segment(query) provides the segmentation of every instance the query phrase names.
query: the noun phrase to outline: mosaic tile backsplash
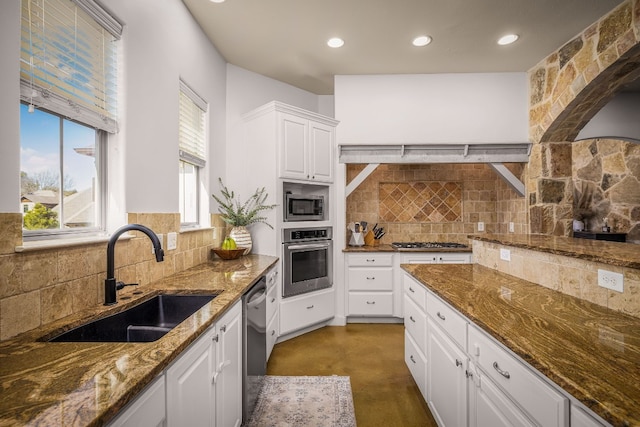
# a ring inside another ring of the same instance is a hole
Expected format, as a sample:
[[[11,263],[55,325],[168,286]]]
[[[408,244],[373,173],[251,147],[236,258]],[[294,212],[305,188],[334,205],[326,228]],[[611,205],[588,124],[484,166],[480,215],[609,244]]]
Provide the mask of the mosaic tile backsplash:
[[[380,182],[379,187],[379,218],[385,222],[422,223],[427,222],[462,222],[462,184],[458,182],[442,182],[416,181],[414,182]]]

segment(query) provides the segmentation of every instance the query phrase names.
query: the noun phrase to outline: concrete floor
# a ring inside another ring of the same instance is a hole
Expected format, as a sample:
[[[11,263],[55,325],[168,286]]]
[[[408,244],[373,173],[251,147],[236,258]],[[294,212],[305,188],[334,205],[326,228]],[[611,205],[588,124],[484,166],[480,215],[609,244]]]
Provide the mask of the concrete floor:
[[[344,327],[325,327],[281,343],[275,346],[269,361],[267,371],[268,375],[332,375],[349,376],[352,388],[357,427],[413,427],[433,427],[437,426],[404,361],[404,326],[399,324],[349,324]]]

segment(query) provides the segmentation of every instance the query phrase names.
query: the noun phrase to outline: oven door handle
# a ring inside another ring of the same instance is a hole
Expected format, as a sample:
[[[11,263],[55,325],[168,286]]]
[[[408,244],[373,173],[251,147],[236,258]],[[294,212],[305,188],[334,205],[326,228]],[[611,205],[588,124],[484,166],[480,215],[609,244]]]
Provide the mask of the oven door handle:
[[[331,245],[328,243],[322,243],[320,244],[309,244],[291,245],[287,246],[287,249],[292,250],[298,250],[305,249],[303,250],[322,249],[327,248]]]

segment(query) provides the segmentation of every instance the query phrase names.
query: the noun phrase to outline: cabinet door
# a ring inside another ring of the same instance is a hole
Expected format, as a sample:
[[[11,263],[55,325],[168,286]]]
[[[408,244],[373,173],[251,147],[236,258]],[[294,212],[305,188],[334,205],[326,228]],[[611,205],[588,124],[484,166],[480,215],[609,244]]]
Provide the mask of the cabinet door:
[[[161,375],[144,391],[121,413],[113,421],[108,424],[109,427],[161,427],[165,425],[166,414],[165,399],[165,380],[164,375]]]
[[[309,156],[307,140],[308,136],[308,120],[302,119],[291,114],[281,113],[280,118],[280,127],[281,135],[280,147],[281,153],[280,176],[284,178],[303,179],[308,179],[308,171],[307,160]]]
[[[311,122],[309,126],[310,133],[309,142],[309,149],[310,153],[309,164],[309,179],[316,181],[333,182],[333,157],[334,135],[334,128],[320,123]]]
[[[470,377],[469,388],[469,427],[482,427],[486,426],[505,427],[532,427],[536,425],[529,420],[515,404],[502,393],[487,377],[482,375],[471,363],[469,369],[472,374]]]
[[[237,302],[216,324],[220,339],[219,338],[217,365],[217,379],[215,385],[216,406],[215,411],[216,426],[223,427],[239,427],[242,421],[242,310],[241,303]]]
[[[409,369],[425,401],[427,400],[427,363],[425,357],[418,347],[418,346],[411,336],[412,335],[406,329],[404,343],[405,347],[404,352],[405,362]]]
[[[578,407],[572,404],[570,413],[571,419],[570,423],[571,427],[602,427],[605,425],[599,421],[588,414]]]
[[[213,328],[187,349],[168,369],[166,374],[167,390],[167,426],[212,426],[215,406],[212,383],[214,380],[212,373],[216,362],[213,342],[217,337]]]
[[[440,329],[429,317],[428,322],[427,362],[428,394],[428,403],[434,417],[439,425],[449,427],[466,426],[467,420],[467,395],[465,371],[467,363],[467,357]]]

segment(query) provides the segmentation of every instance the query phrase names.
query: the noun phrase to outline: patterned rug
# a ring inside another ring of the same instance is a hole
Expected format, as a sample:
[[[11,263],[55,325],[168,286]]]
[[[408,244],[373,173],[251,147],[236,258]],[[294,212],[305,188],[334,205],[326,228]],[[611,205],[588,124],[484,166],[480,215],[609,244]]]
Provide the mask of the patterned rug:
[[[266,376],[256,406],[250,419],[245,425],[250,427],[355,427],[356,423],[349,377],[343,376]]]

